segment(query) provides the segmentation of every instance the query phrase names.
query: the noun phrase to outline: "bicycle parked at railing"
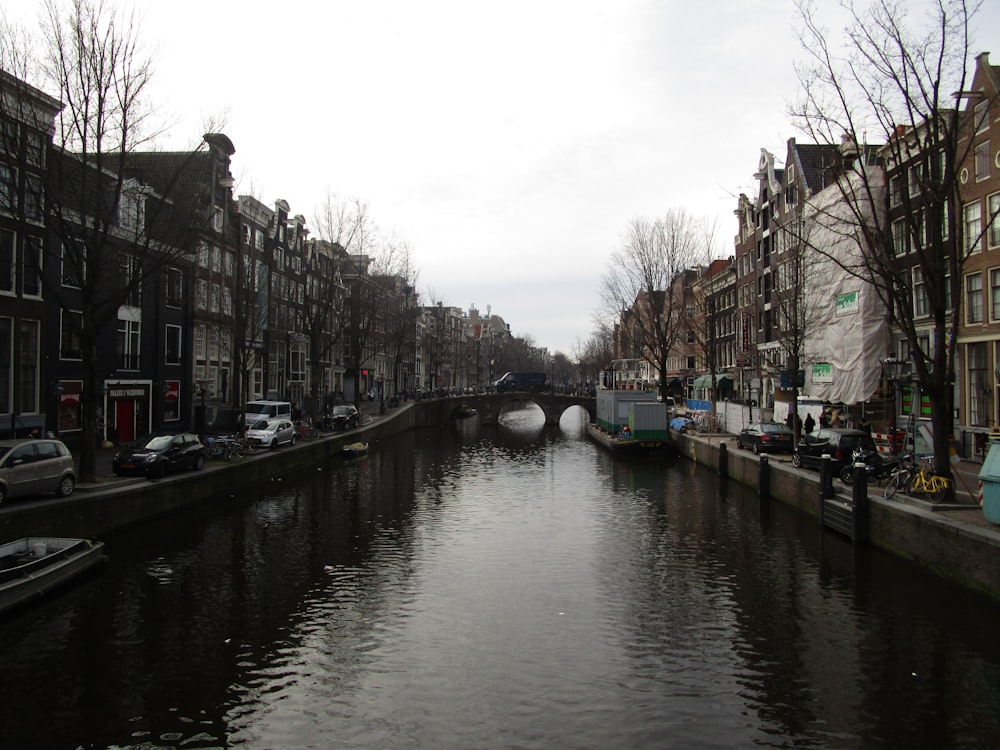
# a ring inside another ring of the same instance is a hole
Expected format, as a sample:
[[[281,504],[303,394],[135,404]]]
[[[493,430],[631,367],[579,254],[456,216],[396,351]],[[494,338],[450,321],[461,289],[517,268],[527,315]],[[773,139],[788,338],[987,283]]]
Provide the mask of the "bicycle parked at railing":
[[[305,418],[294,421],[296,436],[303,439],[311,439],[319,437],[319,432],[313,424],[311,419]]]
[[[933,473],[932,458],[926,457],[918,461],[911,453],[907,459],[892,476],[886,486],[884,495],[886,499],[891,499],[899,491],[911,496],[922,496],[933,503],[939,502],[947,498],[951,493],[952,487],[952,479]]]

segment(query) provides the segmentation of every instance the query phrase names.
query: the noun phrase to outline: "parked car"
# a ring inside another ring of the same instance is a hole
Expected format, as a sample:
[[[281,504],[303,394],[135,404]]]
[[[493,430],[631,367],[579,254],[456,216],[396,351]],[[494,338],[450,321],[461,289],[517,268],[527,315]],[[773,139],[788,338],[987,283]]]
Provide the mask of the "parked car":
[[[113,458],[112,467],[114,474],[120,476],[145,476],[151,478],[161,478],[167,475],[185,469],[201,470],[205,463],[205,448],[198,436],[190,433],[156,434],[147,436],[131,443],[118,451]]]
[[[65,444],[58,440],[49,439],[0,440],[0,502],[10,498],[53,492],[60,497],[68,496],[74,491],[76,480],[74,460]]]
[[[793,440],[794,436],[792,430],[784,424],[773,422],[759,422],[747,425],[737,436],[737,444],[739,448],[752,450],[755,454],[771,451],[785,451],[790,452],[794,449]]]
[[[296,430],[292,420],[284,418],[266,420],[260,420],[254,423],[247,429],[246,438],[250,443],[274,449],[283,444],[295,445],[296,439]]]
[[[334,407],[330,417],[333,429],[342,431],[355,428],[360,424],[360,415],[358,410],[353,404],[342,404]]]
[[[820,467],[823,454],[830,454],[835,476],[845,467],[852,463],[852,455],[854,450],[859,447],[865,450],[877,450],[872,437],[866,432],[854,429],[838,428],[822,428],[800,438],[797,450],[793,453],[792,462],[794,466],[805,466]]]

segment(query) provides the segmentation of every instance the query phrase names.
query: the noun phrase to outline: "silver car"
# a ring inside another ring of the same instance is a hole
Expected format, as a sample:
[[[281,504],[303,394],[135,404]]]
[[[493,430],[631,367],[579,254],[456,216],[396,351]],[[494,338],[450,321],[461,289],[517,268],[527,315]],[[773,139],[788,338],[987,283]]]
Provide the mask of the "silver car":
[[[283,444],[294,445],[296,440],[296,432],[294,424],[288,419],[280,418],[268,420],[258,420],[247,429],[246,436],[251,443],[273,449]]]
[[[10,498],[54,492],[59,497],[69,496],[74,491],[76,480],[74,460],[67,447],[61,441],[52,439],[29,439],[25,440],[0,440],[0,502]]]

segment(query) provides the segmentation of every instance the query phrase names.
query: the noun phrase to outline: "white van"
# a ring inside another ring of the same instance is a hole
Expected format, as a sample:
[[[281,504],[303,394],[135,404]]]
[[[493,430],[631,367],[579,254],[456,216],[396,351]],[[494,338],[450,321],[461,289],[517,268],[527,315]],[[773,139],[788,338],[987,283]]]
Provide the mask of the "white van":
[[[291,416],[292,410],[290,402],[284,401],[252,401],[247,402],[244,415],[244,425],[251,425],[261,420],[279,418],[291,420]]]

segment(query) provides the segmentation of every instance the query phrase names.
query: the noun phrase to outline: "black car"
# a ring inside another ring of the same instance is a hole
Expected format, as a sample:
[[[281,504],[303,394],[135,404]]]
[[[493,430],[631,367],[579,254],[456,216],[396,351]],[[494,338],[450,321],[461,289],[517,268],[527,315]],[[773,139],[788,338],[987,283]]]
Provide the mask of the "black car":
[[[162,477],[169,473],[185,469],[201,470],[205,463],[205,448],[196,434],[183,433],[174,435],[151,435],[138,440],[119,450],[113,458],[112,465],[114,474],[120,476],[146,476],[151,478]]]
[[[334,407],[330,417],[330,421],[332,425],[333,429],[341,431],[355,428],[359,425],[360,419],[360,415],[358,409],[354,406],[350,404],[342,404]]]
[[[793,448],[793,432],[784,424],[772,422],[760,422],[747,425],[737,436],[737,445],[742,449],[750,449],[756,454],[769,451],[784,451],[791,452]]]
[[[853,451],[859,447],[865,450],[877,450],[872,437],[866,432],[854,429],[836,428],[822,428],[800,438],[797,450],[793,453],[792,462],[794,466],[805,466],[820,467],[823,454],[829,454],[835,474],[839,474],[842,468],[852,463]]]

